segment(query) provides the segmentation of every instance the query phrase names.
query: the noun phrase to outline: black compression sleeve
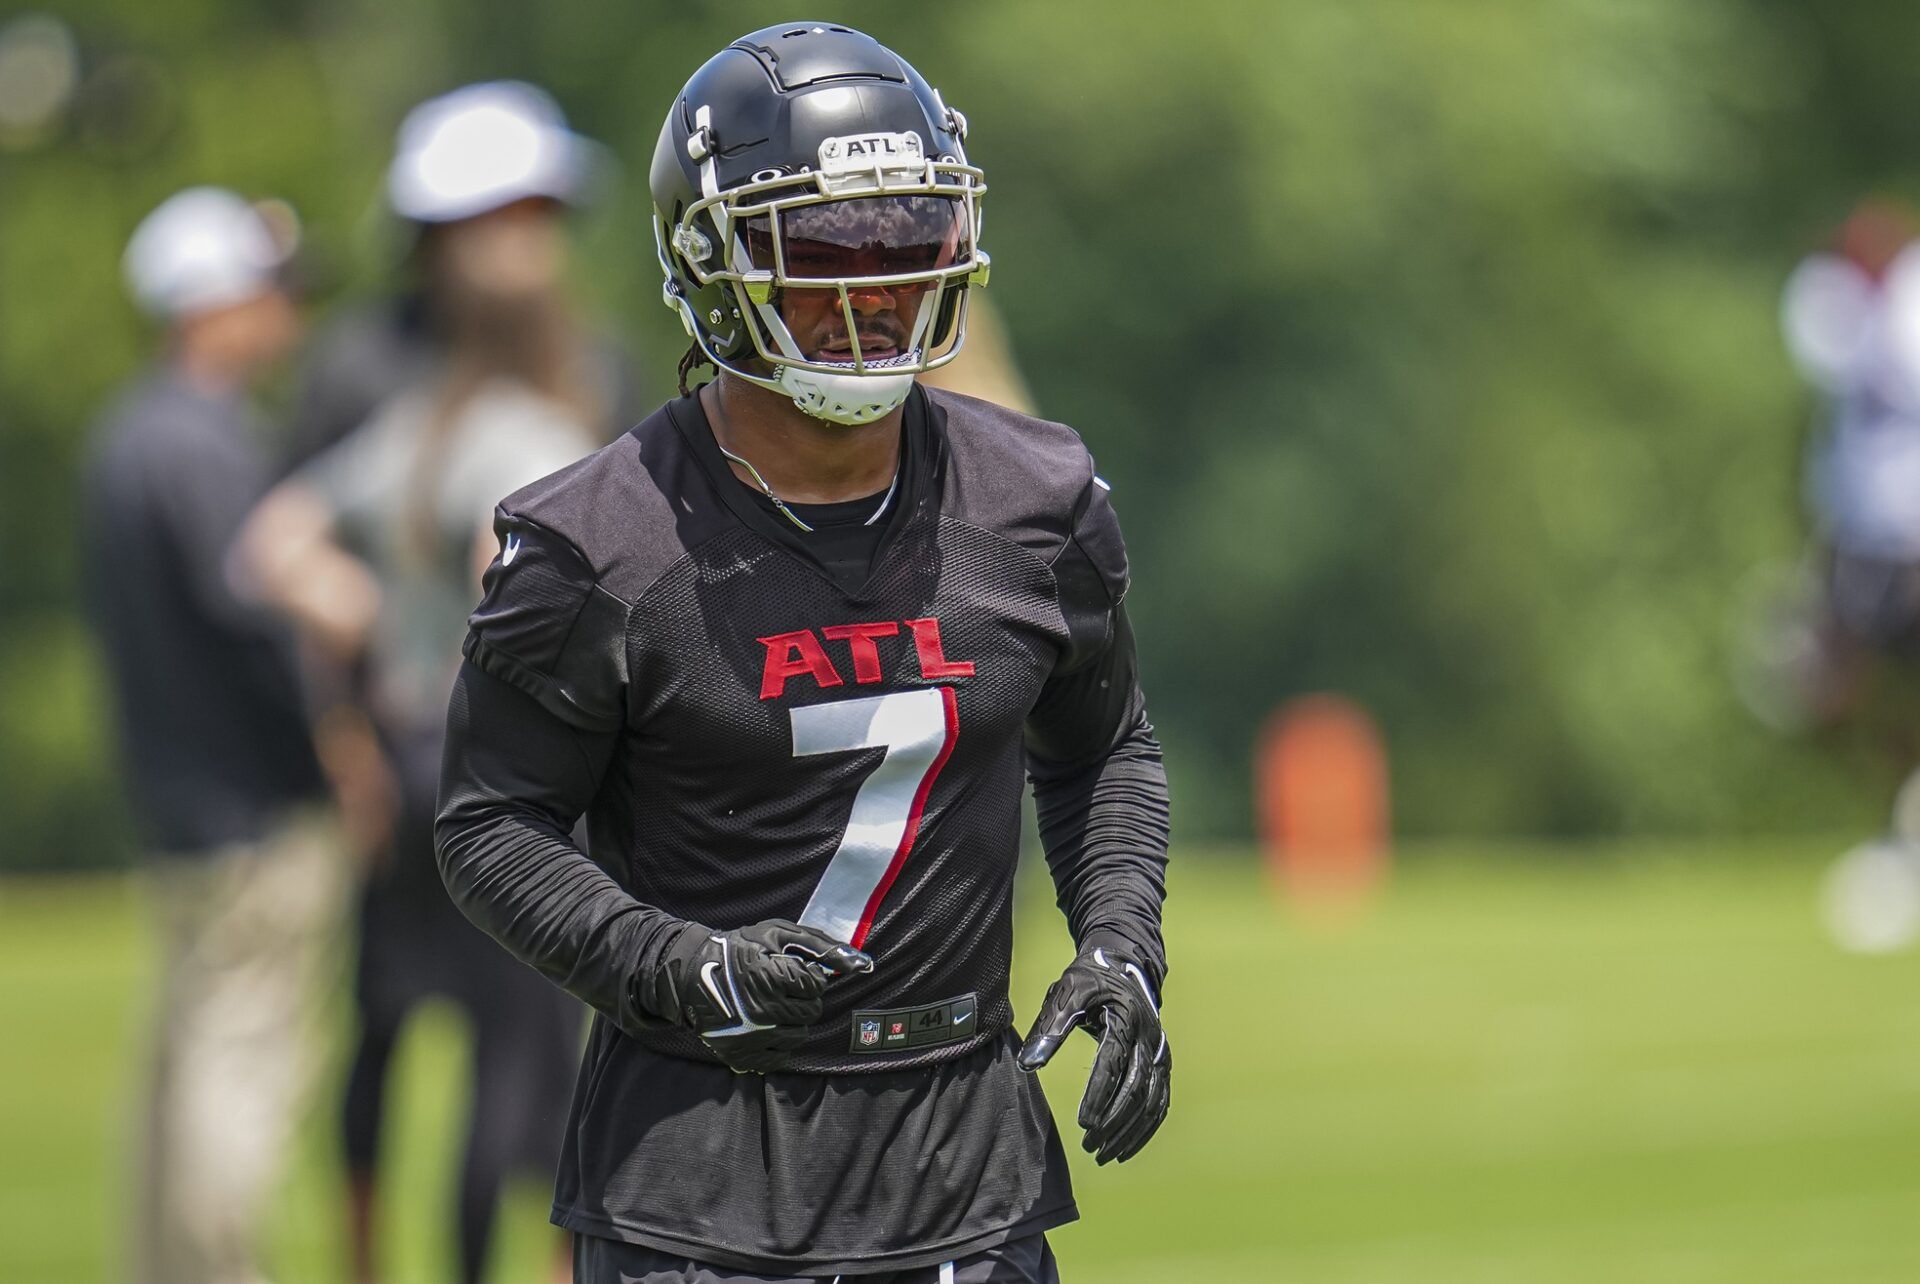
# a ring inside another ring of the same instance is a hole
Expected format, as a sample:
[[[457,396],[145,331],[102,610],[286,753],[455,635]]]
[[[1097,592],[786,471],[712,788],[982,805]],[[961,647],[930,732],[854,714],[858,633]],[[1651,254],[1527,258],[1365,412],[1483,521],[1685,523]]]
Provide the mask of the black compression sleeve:
[[[1133,638],[1123,606],[1116,606],[1107,645],[1084,663],[1050,679],[1027,725],[1028,771],[1033,782],[1040,833],[1060,904],[1079,948],[1107,944],[1142,962],[1157,992],[1168,966],[1160,929],[1169,836],[1169,797],[1160,748],[1144,712]]]
[[[685,922],[636,900],[570,840],[571,830],[597,791],[612,755],[617,732],[586,732],[563,721],[530,696],[469,662],[462,665],[450,706],[435,847],[446,887],[465,914],[518,957],[630,1033],[658,1020],[635,1004],[630,981],[653,970]]]

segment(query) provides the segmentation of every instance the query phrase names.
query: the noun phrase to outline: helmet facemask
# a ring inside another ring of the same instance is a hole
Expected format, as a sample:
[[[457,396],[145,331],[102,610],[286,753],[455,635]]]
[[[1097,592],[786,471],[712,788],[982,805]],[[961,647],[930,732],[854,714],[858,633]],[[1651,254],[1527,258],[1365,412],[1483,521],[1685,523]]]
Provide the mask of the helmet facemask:
[[[717,189],[703,108],[686,148],[699,167],[704,195],[683,211],[672,228],[656,227],[669,304],[676,307],[708,360],[739,378],[788,396],[808,415],[843,424],[862,424],[883,417],[903,402],[917,374],[953,360],[964,340],[967,288],[986,281],[990,261],[978,246],[981,171],[956,158],[925,159],[918,134],[875,134],[829,139],[821,144],[818,169],[764,171],[725,192]],[[825,321],[796,336],[780,306],[793,290],[822,296],[805,311]],[[892,293],[895,309],[865,318],[854,297],[878,288]],[[692,294],[727,302],[701,316]],[[743,364],[742,328],[752,347]]]

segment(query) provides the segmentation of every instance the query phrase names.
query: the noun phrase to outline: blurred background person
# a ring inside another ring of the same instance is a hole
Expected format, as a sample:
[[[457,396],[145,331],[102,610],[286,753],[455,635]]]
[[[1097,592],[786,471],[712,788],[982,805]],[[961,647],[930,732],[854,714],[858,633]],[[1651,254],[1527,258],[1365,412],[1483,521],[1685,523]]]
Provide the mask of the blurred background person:
[[[615,392],[561,288],[566,258],[561,202],[578,190],[581,147],[542,94],[519,84],[470,86],[416,108],[403,125],[387,188],[394,212],[418,224],[414,258],[436,337],[364,423],[312,457],[263,501],[244,538],[246,567],[261,594],[295,622],[348,681],[361,717],[329,728],[329,758],[357,764],[345,773],[365,781],[349,824],[369,858],[361,894],[355,992],[360,1024],[343,1107],[352,1267],[360,1281],[379,1275],[378,1160],[392,1056],[409,1013],[430,996],[452,999],[470,1023],[472,1093],[457,1205],[461,1278],[483,1278],[502,1184],[510,1173],[552,1179],[583,1025],[579,1006],[468,923],[444,892],[433,854],[432,826],[448,695],[482,571],[493,556],[492,509],[503,496],[583,456],[612,434]]]
[[[557,243],[563,238],[566,212],[590,187],[600,152],[570,130],[552,97],[529,83],[502,81],[471,85],[423,104],[404,121],[388,175],[389,210],[403,222],[408,246],[393,295],[349,307],[318,333],[305,364],[289,442],[289,465],[297,465],[360,426],[396,392],[429,378],[446,362],[457,324],[472,324],[471,300],[459,293],[472,284],[472,275],[448,271],[448,243],[444,229],[483,220],[511,206],[526,239]],[[590,330],[564,304],[557,266],[537,257],[520,266],[495,267],[501,278],[486,289],[506,289],[509,270],[528,274],[518,289],[540,294],[553,315],[526,341],[555,344],[551,359],[569,366],[565,376],[596,403],[591,427],[604,441],[618,435],[646,413],[632,363],[623,347],[607,336]]]
[[[1861,663],[1875,654],[1920,653],[1920,368],[1902,344],[1900,311],[1920,308],[1910,277],[1893,271],[1916,229],[1912,215],[1889,201],[1863,201],[1837,230],[1831,246],[1802,260],[1789,279],[1782,299],[1782,325],[1788,349],[1820,400],[1806,456],[1805,492],[1813,521],[1825,608],[1825,664],[1809,693],[1816,720],[1843,715],[1857,694]]]
[[[1920,431],[1920,251],[1913,246],[1920,224],[1906,205],[1871,197],[1855,206],[1824,248],[1802,259],[1786,282],[1780,318],[1788,352],[1819,398],[1805,455],[1803,489],[1812,525],[1810,582],[1780,606],[1761,647],[1776,660],[1774,705],[1791,711],[1786,721],[1824,729],[1848,724],[1863,734],[1868,750],[1905,775],[1885,832],[1844,854],[1826,881],[1828,923],[1843,946],[1879,952],[1909,944],[1920,931],[1920,733],[1914,729],[1920,709]]]
[[[235,597],[227,577],[229,547],[269,476],[249,389],[290,350],[300,331],[296,309],[278,275],[291,247],[261,213],[231,191],[197,187],[172,197],[141,222],[123,257],[127,280],[138,303],[165,328],[156,368],[124,394],[97,434],[85,476],[83,535],[86,595],[116,695],[124,779],[149,857],[146,869],[159,913],[161,961],[133,1255],[136,1278],[185,1284],[247,1284],[260,1278],[255,1238],[313,1062],[305,1031],[321,948],[333,919],[338,860],[322,819],[322,776],[310,744],[291,636],[277,619]]]

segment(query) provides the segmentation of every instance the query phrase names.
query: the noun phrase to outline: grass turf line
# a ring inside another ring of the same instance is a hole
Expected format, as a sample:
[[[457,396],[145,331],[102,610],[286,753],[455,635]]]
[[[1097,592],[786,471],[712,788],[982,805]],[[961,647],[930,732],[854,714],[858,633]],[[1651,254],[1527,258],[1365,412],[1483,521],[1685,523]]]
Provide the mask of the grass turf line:
[[[1077,1038],[1044,1074],[1075,1163],[1083,1222],[1054,1236],[1067,1280],[1311,1280],[1321,1284],[1516,1282],[1677,1284],[1912,1281],[1920,1271],[1920,956],[1862,960],[1837,954],[1817,932],[1812,895],[1828,845],[1517,850],[1494,857],[1414,849],[1384,902],[1344,931],[1313,930],[1277,908],[1250,862],[1197,857],[1176,863],[1168,926],[1175,966],[1167,998],[1176,1063],[1174,1116],[1140,1161],[1099,1171],[1080,1159],[1072,1116],[1094,1044]],[[71,1281],[115,1276],[149,940],[136,880],[0,882],[0,1280]],[[394,1284],[447,1279],[462,1030],[448,1011],[422,1020],[401,1052],[389,1225]],[[274,1219],[273,1266],[290,1283],[341,1279],[331,1113],[337,1078],[308,1127]],[[1016,1007],[1027,1018],[1070,950],[1041,878],[1027,878],[1020,916]],[[535,1279],[548,1251],[542,1191],[518,1191],[504,1222],[495,1279]]]

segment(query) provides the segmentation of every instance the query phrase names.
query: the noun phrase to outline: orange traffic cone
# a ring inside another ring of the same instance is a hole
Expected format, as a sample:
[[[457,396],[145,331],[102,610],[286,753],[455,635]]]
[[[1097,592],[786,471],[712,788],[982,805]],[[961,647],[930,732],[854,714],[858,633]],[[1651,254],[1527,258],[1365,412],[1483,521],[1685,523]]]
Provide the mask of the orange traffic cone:
[[[1284,897],[1307,912],[1351,910],[1366,903],[1385,878],[1390,836],[1387,760],[1381,737],[1371,717],[1354,702],[1334,694],[1313,694],[1292,700],[1275,712],[1262,732],[1255,764],[1255,785],[1260,837],[1270,868]]]

